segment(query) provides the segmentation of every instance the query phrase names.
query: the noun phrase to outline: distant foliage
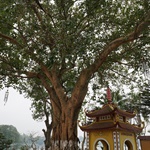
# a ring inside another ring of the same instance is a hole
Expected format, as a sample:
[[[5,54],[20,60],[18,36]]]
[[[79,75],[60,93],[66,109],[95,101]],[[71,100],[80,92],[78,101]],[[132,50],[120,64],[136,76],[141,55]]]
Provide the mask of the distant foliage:
[[[44,144],[44,137],[36,136],[32,137],[31,135],[33,134],[28,135],[26,134],[21,135],[17,130],[16,127],[15,127],[11,125],[0,125],[0,150],[7,149],[5,148],[15,149],[15,150],[18,149],[27,150],[24,148],[31,147],[32,144],[33,146],[33,142],[37,147],[42,147]]]
[[[150,116],[150,84],[146,84],[144,87],[144,88],[141,93],[141,108],[140,108],[145,119],[148,121],[148,120]]]
[[[5,136],[1,133],[0,134],[0,150],[2,150],[6,149],[10,147],[12,143],[12,140],[7,140]]]
[[[6,138],[7,139],[12,141],[15,142],[15,143],[20,141],[20,135],[16,128],[17,127],[15,127],[11,125],[0,125],[0,131]]]

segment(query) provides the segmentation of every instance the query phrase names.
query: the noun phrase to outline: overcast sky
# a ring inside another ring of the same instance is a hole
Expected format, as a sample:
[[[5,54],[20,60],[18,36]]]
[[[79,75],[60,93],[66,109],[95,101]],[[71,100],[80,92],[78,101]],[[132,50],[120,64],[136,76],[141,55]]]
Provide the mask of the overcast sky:
[[[6,104],[5,105],[4,100],[5,94],[7,90],[8,89],[0,90],[0,125],[12,125],[17,128],[18,132],[21,133],[29,134],[30,133],[35,133],[35,132],[39,135],[43,135],[42,129],[45,128],[44,121],[41,122],[33,120],[32,117],[32,113],[30,109],[31,103],[32,102],[28,99],[26,99],[21,95],[17,92],[11,88],[9,88],[9,91],[8,100]]]

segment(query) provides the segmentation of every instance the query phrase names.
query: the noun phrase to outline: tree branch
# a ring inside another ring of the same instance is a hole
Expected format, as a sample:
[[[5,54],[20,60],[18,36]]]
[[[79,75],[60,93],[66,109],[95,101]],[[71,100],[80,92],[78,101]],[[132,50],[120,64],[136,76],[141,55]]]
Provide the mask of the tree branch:
[[[0,34],[0,38],[1,36],[4,40],[5,39],[11,43],[17,45],[22,48],[22,45],[16,41],[16,40],[9,36],[5,35],[1,33]]]
[[[42,22],[42,18],[37,9],[36,10],[36,5],[32,3],[31,6],[38,19],[41,24],[42,25],[43,25]]]
[[[107,45],[99,56],[99,57],[90,67],[90,71],[91,69],[92,73],[97,71],[98,69],[107,58],[110,53],[115,50],[120,46],[126,43],[132,42],[133,41],[139,37],[143,30],[144,31],[148,26],[149,24],[150,26],[150,12],[148,15],[143,22],[142,22],[136,27],[134,31],[123,37],[118,38],[113,41],[108,45]]]
[[[58,97],[59,98],[62,105],[66,105],[65,104],[68,99],[65,93],[64,89],[61,84],[57,73],[56,74],[56,69],[57,69],[54,65],[54,67],[51,71],[50,73],[48,69],[45,65],[41,64],[40,65],[42,70],[47,77],[51,82]]]
[[[59,99],[55,93],[54,89],[51,87],[50,86],[47,81],[46,81],[44,76],[40,74],[38,74],[38,76],[40,79],[42,83],[42,84],[48,92],[50,96],[50,98],[52,105],[58,106],[56,107],[60,109],[60,103]]]
[[[56,28],[55,23],[53,19],[52,15],[51,15],[47,12],[46,11],[42,6],[39,1],[40,0],[35,0],[36,3],[43,12],[50,17],[54,27]]]
[[[123,45],[123,44],[131,42],[138,38],[143,31],[150,25],[150,12],[145,19],[137,26],[136,27],[134,31],[123,37],[118,38],[109,43],[100,54],[98,58],[96,59],[94,63],[90,65],[90,67],[83,69],[80,75],[72,93],[73,100],[75,100],[77,96],[78,98],[81,100],[76,103],[81,103],[82,99],[78,97],[80,97],[82,95],[82,91],[86,89],[87,83],[95,72],[97,72],[100,67],[105,61],[111,52],[116,50],[119,46]]]
[[[112,69],[110,69],[111,71],[123,77],[124,78],[129,79],[127,80],[132,81],[136,82],[136,81],[132,79],[134,78],[129,78],[128,74],[129,76],[129,73],[125,75],[122,74]]]

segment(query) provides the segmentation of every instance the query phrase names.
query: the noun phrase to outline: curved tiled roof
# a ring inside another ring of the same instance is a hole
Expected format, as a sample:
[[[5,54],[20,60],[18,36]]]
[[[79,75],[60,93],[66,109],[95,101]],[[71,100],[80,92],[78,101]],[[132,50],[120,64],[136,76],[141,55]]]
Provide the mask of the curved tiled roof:
[[[119,122],[118,125],[121,129],[130,131],[131,132],[138,133],[142,132],[143,128],[144,127],[138,127],[138,126],[127,123]]]
[[[132,112],[128,112],[120,109],[118,108],[117,107],[116,112],[122,116],[125,116],[131,118],[135,117],[136,114]]]
[[[126,116],[127,117],[132,118],[136,115],[133,113],[129,112],[119,109],[116,105],[112,104],[106,104],[108,105],[104,105],[101,109],[87,112],[86,111],[86,115],[89,117],[94,117],[103,116],[111,114],[116,113],[122,116]]]
[[[118,129],[126,131],[129,131],[133,133],[139,133],[141,132],[143,128],[141,127],[137,127],[139,126],[132,125],[128,123],[123,122],[119,122],[107,121],[108,122],[104,121],[102,122],[94,122],[88,125],[80,126],[81,130],[86,131],[100,130],[113,129]]]
[[[104,105],[101,109],[88,112],[86,112],[86,115],[89,117],[94,117],[107,115],[113,112],[114,111],[114,107],[112,107],[112,106],[108,104],[109,105]]]
[[[88,125],[80,126],[81,130],[85,131],[92,130],[97,130],[108,129],[113,128],[117,125],[113,123],[115,122],[111,121],[109,122],[100,122],[102,123],[98,122],[94,122]]]

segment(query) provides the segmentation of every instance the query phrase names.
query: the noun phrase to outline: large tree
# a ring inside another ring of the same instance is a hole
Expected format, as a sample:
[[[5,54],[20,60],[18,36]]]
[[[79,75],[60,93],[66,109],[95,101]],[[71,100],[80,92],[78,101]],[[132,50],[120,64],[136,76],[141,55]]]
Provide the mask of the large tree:
[[[146,0],[127,0],[118,1],[100,0],[96,1],[92,0],[24,0],[20,1],[12,0],[1,0],[0,7],[0,72],[1,86],[12,86],[20,91],[30,95],[31,92],[35,88],[40,85],[45,90],[45,98],[48,94],[52,109],[53,128],[52,141],[52,149],[69,149],[73,150],[77,149],[77,123],[78,115],[84,99],[88,92],[88,84],[95,79],[99,85],[104,85],[106,80],[115,83],[120,83],[128,80],[127,73],[127,69],[132,69],[132,74],[139,69],[142,61],[146,59],[150,52],[148,50],[150,38],[149,34],[150,16],[150,2]]]

